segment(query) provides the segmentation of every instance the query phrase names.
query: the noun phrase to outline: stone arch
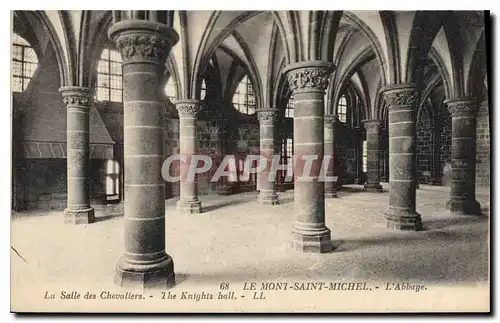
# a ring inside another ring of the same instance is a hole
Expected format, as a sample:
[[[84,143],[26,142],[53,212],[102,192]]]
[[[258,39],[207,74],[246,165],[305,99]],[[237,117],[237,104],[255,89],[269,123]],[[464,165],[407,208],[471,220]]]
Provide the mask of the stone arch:
[[[379,40],[376,36],[372,29],[362,20],[354,13],[349,11],[343,11],[343,17],[352,24],[356,26],[369,40],[374,53],[380,67],[380,71],[382,82],[382,86],[385,86],[387,84],[386,75],[386,71],[387,67],[384,59],[383,50]]]
[[[71,75],[71,71],[67,62],[62,45],[59,41],[54,27],[44,11],[14,11],[14,27],[16,32],[16,26],[23,28],[26,32],[22,32],[22,36],[31,44],[40,58],[43,54],[40,50],[39,45],[40,33],[48,37],[49,41],[55,52],[55,58],[58,66],[60,85],[63,86],[70,83]],[[31,22],[39,23],[42,28],[40,29],[33,27]],[[22,24],[20,25],[15,23],[17,22]]]

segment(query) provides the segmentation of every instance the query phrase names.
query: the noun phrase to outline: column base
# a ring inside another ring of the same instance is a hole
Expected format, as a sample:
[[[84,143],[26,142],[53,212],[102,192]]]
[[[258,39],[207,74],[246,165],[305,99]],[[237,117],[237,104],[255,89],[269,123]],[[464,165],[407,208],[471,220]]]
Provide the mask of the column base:
[[[64,215],[64,223],[71,224],[90,224],[95,222],[95,212],[93,208],[91,207],[92,208],[77,210],[73,210],[65,209],[63,213]]]
[[[338,194],[335,190],[335,192],[329,192],[325,191],[325,198],[338,198]]]
[[[385,213],[387,222],[387,227],[393,229],[407,231],[421,231],[423,228],[420,214],[416,213],[403,212],[395,211],[390,209]]]
[[[330,230],[326,226],[322,228],[318,228],[307,230],[300,228],[294,228],[292,234],[292,247],[297,250],[301,252],[308,253],[327,253],[332,251],[333,247],[331,241],[331,234]]]
[[[170,288],[175,285],[175,276],[173,259],[169,256],[165,254],[165,257],[154,263],[149,263],[145,265],[141,264],[131,263],[124,257],[120,259],[116,268],[115,279],[115,284],[121,287],[128,287],[146,289],[161,289]]]
[[[177,203],[177,209],[180,213],[185,214],[197,214],[202,213],[202,205],[200,200],[196,199],[197,200],[179,200]]]
[[[279,204],[279,200],[278,195],[275,191],[271,192],[264,191],[264,192],[261,190],[258,195],[257,201],[261,204],[266,205],[277,205]]]
[[[365,191],[372,192],[383,192],[383,189],[380,183],[365,183],[364,188]]]
[[[460,215],[480,215],[482,214],[480,204],[475,200],[452,200],[454,199],[450,200],[446,203],[446,208],[450,210],[453,214]]]

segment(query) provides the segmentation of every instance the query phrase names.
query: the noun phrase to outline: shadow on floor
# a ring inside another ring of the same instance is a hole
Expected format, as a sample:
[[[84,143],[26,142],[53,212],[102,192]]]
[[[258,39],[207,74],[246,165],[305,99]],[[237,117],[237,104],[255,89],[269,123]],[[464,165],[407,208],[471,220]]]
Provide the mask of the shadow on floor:
[[[217,204],[212,204],[213,202],[208,205],[203,205],[202,210],[203,208],[203,213],[214,211],[221,208],[228,206],[232,206],[236,205],[243,204],[251,202],[251,201],[244,199],[240,199],[236,200],[229,201],[221,203],[214,202]]]
[[[57,209],[53,210],[37,210],[23,211],[19,212],[13,211],[11,213],[11,219],[13,220],[37,217],[59,214],[60,214],[62,218],[64,210],[65,209]]]
[[[365,192],[364,188],[362,187],[353,187],[343,186],[342,188],[338,189],[338,192],[355,193],[361,192]]]
[[[445,218],[435,218],[422,221],[424,231],[439,229],[446,228],[453,226],[466,225],[474,223],[479,223],[484,222],[489,220],[489,217],[483,211],[483,215],[473,216],[475,215],[469,216],[452,216]]]
[[[372,193],[374,192],[367,191],[362,187],[345,187],[346,186],[343,187],[337,191],[339,197],[347,196],[358,193]],[[379,192],[376,193],[380,193],[380,194],[389,192],[387,191],[389,190],[383,190]]]
[[[95,222],[95,223],[104,221],[111,220],[117,218],[122,217],[125,215],[122,213],[118,213],[116,214],[109,214],[99,215],[99,217],[96,213]]]
[[[387,246],[394,245],[400,245],[411,244],[417,242],[429,242],[434,243],[436,240],[453,242],[459,240],[472,239],[472,236],[482,237],[484,232],[488,230],[486,226],[482,227],[472,226],[458,227],[455,229],[439,230],[455,225],[465,225],[474,222],[484,222],[477,217],[476,220],[461,220],[445,219],[441,222],[437,221],[430,225],[432,229],[417,232],[411,231],[399,231],[391,233],[384,233],[384,235],[362,237],[332,240],[332,245],[335,252],[342,252],[383,245]]]

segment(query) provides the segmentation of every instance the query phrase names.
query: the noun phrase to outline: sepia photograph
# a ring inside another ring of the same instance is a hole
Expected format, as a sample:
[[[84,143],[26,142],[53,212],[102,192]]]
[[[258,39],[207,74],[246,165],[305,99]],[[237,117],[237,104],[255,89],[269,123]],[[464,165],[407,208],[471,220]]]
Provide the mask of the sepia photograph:
[[[441,10],[406,11],[394,10],[14,10],[10,11],[10,166],[10,312],[17,313],[489,313],[491,309],[490,201],[492,178],[491,20],[490,11]]]

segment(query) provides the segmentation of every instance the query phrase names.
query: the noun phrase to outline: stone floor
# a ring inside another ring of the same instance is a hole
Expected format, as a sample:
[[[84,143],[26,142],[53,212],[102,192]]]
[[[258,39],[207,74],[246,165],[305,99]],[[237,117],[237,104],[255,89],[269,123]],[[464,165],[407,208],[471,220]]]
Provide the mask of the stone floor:
[[[489,196],[487,191],[478,192],[477,197],[487,215],[478,217],[452,216],[444,208],[450,188],[421,185],[417,192],[417,210],[422,216],[424,232],[396,232],[385,227],[384,213],[388,204],[388,185],[384,183],[384,193],[370,193],[362,191],[362,186],[352,184],[339,193],[339,199],[326,199],[326,223],[332,232],[332,239],[337,250],[328,254],[301,254],[289,248],[290,229],[293,218],[293,191],[281,192],[279,206],[263,206],[256,203],[256,193],[245,193],[229,196],[202,196],[205,213],[190,216],[178,214],[175,209],[176,198],[167,201],[167,250],[174,260],[178,287],[218,285],[222,282],[241,284],[251,281],[310,280],[341,281],[398,281],[446,285],[486,283],[489,279],[488,245],[489,233]],[[123,220],[117,208],[106,211],[101,209],[96,211],[98,222],[88,225],[64,225],[60,212],[35,212],[14,214],[11,223],[11,278],[13,293],[21,291],[41,282],[48,286],[54,286],[56,293],[64,286],[95,286],[111,288],[116,264],[123,250]]]

